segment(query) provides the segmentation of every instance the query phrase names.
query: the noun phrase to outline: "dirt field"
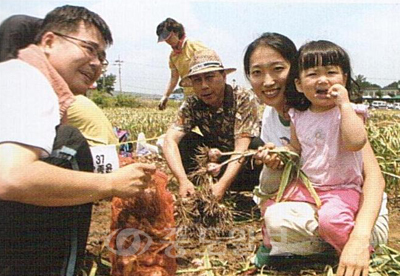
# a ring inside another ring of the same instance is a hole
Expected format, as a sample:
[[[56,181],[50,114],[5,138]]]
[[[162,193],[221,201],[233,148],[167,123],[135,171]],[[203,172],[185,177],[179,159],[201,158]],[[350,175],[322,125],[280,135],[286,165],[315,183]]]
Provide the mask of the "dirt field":
[[[237,219],[235,223],[235,237],[223,238],[216,240],[208,240],[204,239],[196,240],[180,239],[177,244],[178,254],[178,272],[182,275],[202,275],[205,271],[200,268],[204,266],[203,257],[207,253],[215,272],[219,275],[250,275],[256,271],[249,269],[249,258],[260,243],[261,239],[261,234],[260,229],[261,221],[257,211],[247,206],[246,214]],[[110,201],[104,200],[94,204],[91,228],[87,247],[88,253],[86,260],[86,271],[88,275],[93,268],[94,262],[97,270],[95,275],[110,275],[110,270],[107,250],[102,244],[109,233],[110,219]],[[271,275],[321,275],[326,264],[335,264],[335,258],[330,257],[325,260],[306,259],[294,260],[289,260],[281,265],[279,272],[273,271]],[[400,209],[390,205],[390,229],[389,246],[400,251]],[[251,198],[244,197],[244,209]]]

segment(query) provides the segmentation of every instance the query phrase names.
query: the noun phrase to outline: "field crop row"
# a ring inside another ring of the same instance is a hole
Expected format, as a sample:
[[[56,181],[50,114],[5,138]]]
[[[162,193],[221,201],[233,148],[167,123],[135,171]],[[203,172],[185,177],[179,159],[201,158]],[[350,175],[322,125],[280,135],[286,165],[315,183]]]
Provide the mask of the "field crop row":
[[[367,122],[366,128],[368,132],[369,140],[373,148],[385,177],[387,190],[390,195],[400,195],[399,181],[400,169],[400,111],[375,110],[370,112],[370,116]],[[164,134],[176,117],[177,108],[169,108],[163,111],[159,111],[154,108],[140,108],[136,109],[132,108],[108,108],[104,110],[107,116],[113,125],[130,132],[132,140],[136,140],[137,136],[141,132],[145,133],[147,138],[156,137]]]

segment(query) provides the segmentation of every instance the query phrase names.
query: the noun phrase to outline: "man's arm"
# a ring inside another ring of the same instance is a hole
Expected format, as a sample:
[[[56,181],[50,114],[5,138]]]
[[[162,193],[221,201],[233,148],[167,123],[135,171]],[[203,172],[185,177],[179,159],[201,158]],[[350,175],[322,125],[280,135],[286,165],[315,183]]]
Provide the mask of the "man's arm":
[[[168,130],[164,141],[163,150],[167,163],[172,172],[177,179],[179,183],[179,193],[183,198],[194,193],[194,186],[192,182],[188,178],[186,174],[182,163],[182,159],[180,154],[178,144],[186,134],[182,131],[177,130],[170,127]]]
[[[223,175],[216,184],[213,185],[212,190],[213,188],[213,193],[217,198],[219,200],[223,198],[225,192],[230,186],[234,180],[241,168],[243,164],[244,163],[239,160],[229,163]],[[235,144],[234,151],[237,152],[243,152],[247,150],[249,145],[250,145],[251,139],[246,137],[247,138],[239,138],[235,140]]]
[[[340,276],[345,275],[345,271],[352,270],[356,271],[352,275],[358,276],[359,275],[368,275],[369,262],[370,254],[369,250],[371,234],[382,203],[383,192],[385,187],[385,182],[378,163],[369,142],[368,141],[362,150],[364,166],[364,176],[363,195],[359,210],[355,221],[355,225],[347,243],[346,244],[341,255],[337,275]]]
[[[259,134],[259,127],[257,105],[254,94],[247,90],[242,90],[237,92],[236,97],[237,110],[236,108],[234,131],[235,139],[234,150],[238,152],[243,152],[247,150],[251,141],[251,137],[257,137]],[[236,161],[229,164],[224,174],[214,186],[212,187],[214,195],[220,200],[223,196],[225,192],[231,185],[238,173],[242,165],[241,161]]]
[[[0,143],[0,150],[0,170],[0,199],[44,206],[66,206],[82,204],[92,202],[109,196],[128,197],[133,195],[141,189],[146,188],[146,184],[155,170],[155,166],[147,164],[133,164],[120,169],[114,173],[108,174],[98,174],[68,170],[48,164],[39,160],[40,150],[36,148],[13,143]]]

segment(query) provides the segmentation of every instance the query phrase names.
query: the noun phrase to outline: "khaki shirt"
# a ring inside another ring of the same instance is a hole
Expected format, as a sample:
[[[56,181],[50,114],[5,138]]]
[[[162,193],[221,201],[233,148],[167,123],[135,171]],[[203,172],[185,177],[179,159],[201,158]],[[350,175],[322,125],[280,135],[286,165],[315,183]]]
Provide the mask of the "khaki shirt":
[[[172,51],[170,55],[169,62],[169,66],[171,70],[177,70],[180,77],[181,78],[185,76],[189,73],[189,64],[196,51],[207,49],[205,45],[198,41],[185,40],[183,46],[181,54],[176,54]],[[184,92],[185,96],[192,95],[193,91],[192,87],[184,87]]]
[[[111,144],[118,144],[118,139],[114,133],[112,126],[110,122],[101,109],[92,101],[83,95],[75,96],[76,100],[71,104],[67,112],[68,120],[68,125],[75,127],[80,130],[83,135],[87,140],[90,146],[106,145]]]

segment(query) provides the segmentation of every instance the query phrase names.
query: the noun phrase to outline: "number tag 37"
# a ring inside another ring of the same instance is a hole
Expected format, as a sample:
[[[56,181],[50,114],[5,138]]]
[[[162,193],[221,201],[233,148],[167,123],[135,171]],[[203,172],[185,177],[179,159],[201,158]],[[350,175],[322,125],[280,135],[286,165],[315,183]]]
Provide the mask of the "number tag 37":
[[[104,146],[99,146],[91,147],[91,151],[93,160],[94,170],[95,173],[110,173],[117,170],[119,167],[119,161],[117,151],[115,145],[106,145]]]

